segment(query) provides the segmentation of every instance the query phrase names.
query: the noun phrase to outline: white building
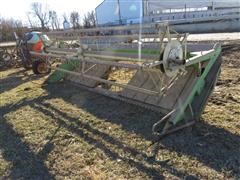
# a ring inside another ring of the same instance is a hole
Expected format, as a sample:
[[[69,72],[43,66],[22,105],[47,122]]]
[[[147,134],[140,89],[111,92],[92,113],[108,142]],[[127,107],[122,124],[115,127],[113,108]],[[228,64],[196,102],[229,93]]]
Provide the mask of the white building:
[[[228,15],[230,19],[232,18],[239,18],[240,4],[240,0],[177,0],[104,0],[100,5],[96,7],[97,24],[101,26],[104,25],[134,24],[134,23],[145,22],[173,21],[179,21],[186,20],[190,21],[195,20],[213,20],[223,16],[224,20]]]

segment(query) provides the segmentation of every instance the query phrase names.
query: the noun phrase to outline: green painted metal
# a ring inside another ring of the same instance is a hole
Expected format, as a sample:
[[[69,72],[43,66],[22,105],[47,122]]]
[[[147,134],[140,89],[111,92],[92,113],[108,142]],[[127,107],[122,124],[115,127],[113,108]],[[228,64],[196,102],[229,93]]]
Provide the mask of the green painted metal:
[[[184,114],[188,106],[193,102],[194,98],[202,92],[205,84],[205,79],[207,76],[210,70],[217,59],[221,52],[221,47],[218,47],[212,52],[205,55],[200,56],[196,59],[193,61],[198,62],[209,61],[204,71],[198,79],[197,79],[195,84],[191,92],[187,98],[183,103],[179,109],[174,114],[170,120],[173,124],[176,124],[184,119]],[[57,82],[64,78],[64,76],[67,74],[62,71],[57,70],[49,77],[48,82],[53,83]],[[74,70],[79,64],[79,61],[73,61],[68,61],[62,64],[59,68],[62,69],[70,71]],[[196,68],[200,68],[195,64],[194,64],[189,65]],[[215,76],[215,75],[216,74],[212,75]]]
[[[196,60],[200,61],[204,61],[209,60],[209,61],[203,73],[198,79],[191,92],[188,97],[186,101],[184,101],[183,105],[182,103],[180,109],[177,110],[177,114],[174,114],[173,118],[169,120],[174,124],[178,124],[177,123],[183,120],[184,114],[187,108],[192,102],[194,98],[196,95],[201,93],[205,84],[205,79],[213,65],[217,59],[221,52],[221,47],[217,47],[212,53],[205,55],[201,56]],[[216,74],[212,75],[215,76],[216,76]]]
[[[63,79],[66,74],[66,73],[62,71],[56,70],[53,74],[52,73],[48,79],[49,84],[50,83],[54,83],[58,82]],[[63,70],[73,71],[79,64],[79,62],[77,61],[68,61],[64,63],[59,66],[59,69],[65,69]]]

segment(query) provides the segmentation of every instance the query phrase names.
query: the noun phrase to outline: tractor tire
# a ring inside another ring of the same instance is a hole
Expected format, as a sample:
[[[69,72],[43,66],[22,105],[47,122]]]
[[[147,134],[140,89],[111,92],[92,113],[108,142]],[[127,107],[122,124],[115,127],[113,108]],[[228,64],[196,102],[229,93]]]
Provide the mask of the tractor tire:
[[[43,74],[49,74],[51,71],[51,67],[50,63],[49,63],[45,60],[37,59],[39,60],[34,60],[32,64],[32,69],[34,74],[38,75]]]

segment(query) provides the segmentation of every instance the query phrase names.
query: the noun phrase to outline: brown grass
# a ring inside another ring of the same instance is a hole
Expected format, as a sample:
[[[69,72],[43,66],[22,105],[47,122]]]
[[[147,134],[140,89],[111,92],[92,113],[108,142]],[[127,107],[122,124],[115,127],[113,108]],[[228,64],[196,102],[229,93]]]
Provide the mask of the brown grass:
[[[195,127],[187,129],[167,137],[154,146],[150,146],[152,138],[151,131],[151,125],[159,119],[159,114],[82,90],[66,83],[47,85],[41,85],[47,77],[35,77],[31,72],[25,71],[21,68],[1,71],[0,104],[0,177],[15,179],[99,179],[182,179],[186,178],[217,179],[240,178],[240,127],[239,123],[240,115],[240,88],[239,59],[240,55],[239,44],[232,44],[225,49],[223,56],[224,60],[221,77],[204,113],[201,121],[197,123]]]

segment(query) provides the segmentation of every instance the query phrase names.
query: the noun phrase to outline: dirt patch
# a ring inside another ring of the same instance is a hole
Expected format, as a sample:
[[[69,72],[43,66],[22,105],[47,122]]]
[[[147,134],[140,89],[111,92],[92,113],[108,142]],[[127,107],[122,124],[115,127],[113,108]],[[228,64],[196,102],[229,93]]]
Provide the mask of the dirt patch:
[[[20,68],[1,71],[0,112],[0,176],[5,178],[18,179],[64,179],[149,179],[221,179],[240,178],[240,127],[239,123],[240,115],[240,104],[239,43],[234,42],[233,44],[228,42],[223,48],[223,59],[222,72],[216,88],[212,95],[201,119],[195,127],[186,129],[167,137],[154,146],[150,146],[152,142],[151,125],[159,120],[160,114],[141,108],[85,91],[67,83],[43,85],[46,77],[35,76],[30,72]]]

